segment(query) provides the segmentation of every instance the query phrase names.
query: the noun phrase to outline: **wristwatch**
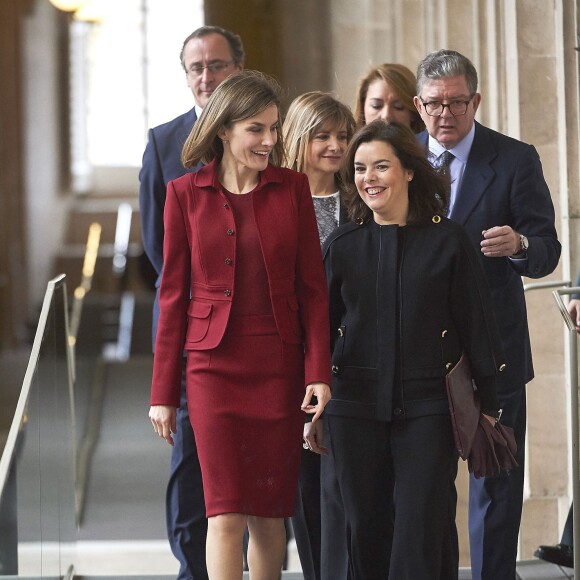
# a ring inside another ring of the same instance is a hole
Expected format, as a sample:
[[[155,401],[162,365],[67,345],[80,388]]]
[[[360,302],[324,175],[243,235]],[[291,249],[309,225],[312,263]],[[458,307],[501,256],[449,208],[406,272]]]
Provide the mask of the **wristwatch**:
[[[520,249],[514,254],[511,256],[516,258],[523,257],[526,255],[529,245],[529,244],[528,240],[526,236],[522,234],[519,234],[520,242]]]

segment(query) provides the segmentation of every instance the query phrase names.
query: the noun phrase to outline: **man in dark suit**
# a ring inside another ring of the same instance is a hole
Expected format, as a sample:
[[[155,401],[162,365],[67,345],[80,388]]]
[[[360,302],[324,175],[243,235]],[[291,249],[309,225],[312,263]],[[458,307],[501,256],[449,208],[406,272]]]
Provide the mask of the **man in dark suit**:
[[[510,473],[482,479],[470,478],[469,523],[472,573],[473,580],[514,580],[516,572],[517,545],[523,498],[526,409],[525,384],[534,378],[525,302],[521,276],[539,278],[550,274],[557,266],[561,250],[554,223],[554,209],[538,155],[534,147],[486,128],[474,120],[482,96],[477,91],[477,71],[466,57],[455,51],[441,50],[430,54],[419,65],[417,75],[417,95],[413,100],[428,130],[418,135],[434,165],[446,165],[451,177],[449,217],[463,225],[473,243],[478,249],[491,291],[507,364],[506,371],[500,375],[497,385],[503,423],[514,428],[518,447],[517,458],[519,466]]]
[[[163,266],[163,243],[164,233],[163,216],[167,183],[187,173],[181,162],[182,147],[193,126],[216,87],[229,76],[242,69],[244,65],[244,50],[240,36],[217,26],[203,26],[195,31],[184,40],[180,56],[187,84],[193,94],[195,105],[190,111],[166,123],[149,130],[148,140],[140,173],[140,208],[144,249],[158,275],[156,286],[158,290]],[[205,545],[207,529],[201,474],[195,441],[189,418],[185,396],[184,382],[182,381],[181,405],[177,412],[177,432],[174,436],[170,474],[166,497],[166,512],[168,535],[172,551],[180,563],[179,580],[196,580],[208,578],[205,560]],[[159,310],[158,301],[156,296],[153,313],[153,347],[155,342]]]

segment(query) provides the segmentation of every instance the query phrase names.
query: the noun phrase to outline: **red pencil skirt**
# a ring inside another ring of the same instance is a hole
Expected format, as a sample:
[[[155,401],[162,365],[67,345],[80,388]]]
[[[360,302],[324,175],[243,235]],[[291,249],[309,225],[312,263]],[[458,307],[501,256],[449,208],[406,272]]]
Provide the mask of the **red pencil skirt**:
[[[272,316],[243,316],[230,319],[225,337],[217,348],[205,351],[189,351],[187,359],[187,397],[190,420],[194,430],[202,474],[207,517],[225,513],[238,513],[264,517],[288,517],[293,515],[299,475],[304,415],[300,408],[304,395],[304,353],[302,345],[291,345],[281,342]]]

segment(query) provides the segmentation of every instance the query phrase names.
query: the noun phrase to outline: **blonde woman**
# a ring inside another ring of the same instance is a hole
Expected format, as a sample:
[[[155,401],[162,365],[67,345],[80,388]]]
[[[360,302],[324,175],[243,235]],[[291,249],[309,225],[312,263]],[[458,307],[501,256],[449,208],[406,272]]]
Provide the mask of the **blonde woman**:
[[[187,402],[199,453],[208,522],[207,565],[210,580],[241,580],[243,574],[242,541],[246,525],[250,532],[248,559],[251,580],[278,579],[285,553],[284,518],[293,515],[299,471],[304,412],[312,414],[315,423],[330,397],[330,372],[327,293],[314,211],[306,176],[276,165],[284,158],[279,115],[280,90],[276,82],[256,71],[243,71],[223,81],[212,95],[185,143],[181,159],[187,168],[201,161],[207,165],[168,184],[165,212],[164,267],[160,290],[160,314],[154,361],[150,416],[155,432],[171,445],[180,393],[182,353],[187,350],[186,380]]]
[[[354,118],[349,108],[328,93],[314,91],[299,96],[290,105],[283,127],[283,132],[287,153],[286,166],[307,175],[315,208],[321,245],[335,227],[340,223],[340,198],[341,182],[339,173],[341,161],[349,141],[355,130]]]
[[[355,128],[354,118],[349,108],[328,93],[316,91],[300,95],[291,103],[283,127],[283,132],[287,155],[286,166],[307,174],[316,213],[319,235],[321,245],[336,227],[346,221],[346,212],[341,202],[342,186],[339,171],[342,159]],[[334,570],[338,564],[341,570],[346,566],[346,546],[343,535],[338,531],[344,527],[342,503],[336,492],[337,488],[331,456],[322,442],[322,432],[317,436],[309,431],[313,424],[306,423],[306,449],[303,453],[298,498],[295,514],[292,521],[299,555],[305,580],[319,580],[324,577],[337,580]],[[322,421],[313,426],[322,427]]]

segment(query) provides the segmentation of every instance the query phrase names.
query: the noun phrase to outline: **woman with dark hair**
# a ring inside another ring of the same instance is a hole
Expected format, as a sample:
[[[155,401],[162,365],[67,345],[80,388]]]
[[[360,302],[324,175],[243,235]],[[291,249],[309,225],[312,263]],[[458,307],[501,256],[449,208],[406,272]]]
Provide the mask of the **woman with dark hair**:
[[[495,390],[495,375],[504,367],[489,291],[476,253],[462,228],[442,215],[449,185],[447,178],[432,169],[411,130],[399,123],[386,124],[378,119],[361,128],[354,136],[346,152],[342,173],[345,186],[345,200],[352,223],[341,226],[328,238],[323,252],[328,284],[331,332],[333,398],[325,408],[325,426],[328,430],[349,532],[349,559],[353,580],[403,580],[456,580],[457,569],[442,573],[443,564],[452,559],[449,515],[455,508],[450,485],[457,460],[445,386],[445,375],[465,353],[470,362],[481,399],[483,414],[493,425],[498,408]]]
[[[424,130],[424,124],[413,103],[415,92],[415,77],[412,71],[403,65],[394,63],[385,63],[371,68],[359,82],[355,103],[354,118],[358,128],[376,119],[390,122],[395,121],[407,126],[416,133]],[[325,433],[326,453],[320,458],[321,466],[321,501],[322,509],[321,552],[321,580],[345,580],[349,579],[345,532],[339,532],[346,527],[343,510],[343,503],[336,477],[336,469],[330,441],[330,433]],[[316,443],[316,432],[310,432],[307,437],[311,446]],[[322,422],[316,425],[318,432],[322,431]]]
[[[207,166],[168,183],[165,211],[164,266],[160,290],[160,314],[154,361],[150,416],[155,432],[172,445],[176,424],[176,409],[179,405],[183,350],[187,351],[186,380],[187,402],[199,454],[208,522],[207,543],[207,567],[210,580],[242,580],[242,541],[246,525],[250,533],[248,560],[251,580],[273,580],[279,577],[286,546],[284,518],[293,515],[298,483],[304,412],[312,414],[315,423],[331,395],[328,384],[330,377],[327,295],[315,215],[307,179],[303,174],[277,166],[284,158],[279,109],[280,91],[276,81],[256,71],[243,71],[224,80],[212,94],[187,139],[181,156],[186,168],[203,161]]]

